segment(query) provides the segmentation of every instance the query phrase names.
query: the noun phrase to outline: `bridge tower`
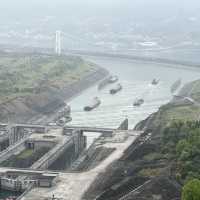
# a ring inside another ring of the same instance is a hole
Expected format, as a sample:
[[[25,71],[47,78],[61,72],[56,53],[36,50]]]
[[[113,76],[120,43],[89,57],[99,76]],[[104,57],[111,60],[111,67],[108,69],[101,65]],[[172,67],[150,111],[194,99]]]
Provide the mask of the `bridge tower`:
[[[61,31],[59,30],[56,31],[55,45],[55,52],[57,55],[61,55]]]

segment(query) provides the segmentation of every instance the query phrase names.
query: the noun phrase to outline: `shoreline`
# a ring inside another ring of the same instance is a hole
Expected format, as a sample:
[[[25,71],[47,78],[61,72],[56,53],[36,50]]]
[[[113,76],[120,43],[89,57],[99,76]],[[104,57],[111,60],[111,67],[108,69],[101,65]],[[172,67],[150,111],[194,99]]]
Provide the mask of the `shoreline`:
[[[200,71],[200,63],[194,63],[190,61],[184,61],[182,62],[178,60],[173,60],[157,57],[145,57],[133,55],[125,54],[112,53],[90,52],[80,52],[72,51],[71,55],[78,55],[84,57],[92,57],[101,58],[105,58],[110,59],[108,58],[117,59],[131,61],[143,63],[154,63],[160,65],[164,65],[170,68],[176,68],[197,70],[199,69]]]
[[[68,102],[83,92],[90,87],[94,86],[96,84],[108,75],[109,73],[107,70],[101,67],[97,66],[97,67],[94,71],[89,73],[84,76],[78,81],[71,84],[67,85],[61,89],[53,88],[48,88],[46,92],[42,93],[38,96],[28,97],[22,98],[18,98],[12,101],[0,105],[0,110],[5,113],[3,117],[5,120],[9,120],[15,123],[21,123],[25,121],[28,123],[39,123],[46,124],[50,120],[54,118],[56,113],[65,106],[65,103]],[[46,101],[45,106],[41,107],[40,106],[38,110],[37,104],[41,101]],[[17,111],[17,106],[19,108]],[[44,108],[45,112],[42,110]]]
[[[95,85],[100,81],[106,76],[110,73],[105,69],[101,67],[98,66],[97,70],[94,71],[96,72],[93,72],[87,75],[77,82],[74,83],[66,86],[62,91],[64,94],[64,96],[62,93],[62,100],[64,104],[71,101],[76,97],[80,95],[86,90]],[[49,114],[45,116],[41,116],[41,119],[39,119],[39,123],[37,118],[36,123],[45,124],[49,122],[55,118],[55,113],[57,113],[61,108],[62,110],[63,106],[60,106],[59,108],[53,111],[53,113],[49,113]],[[33,119],[28,120],[32,123],[34,123],[35,119],[34,119],[35,117],[38,118],[37,116],[34,116]]]
[[[68,86],[64,89],[65,93],[68,91],[72,91],[72,92],[68,97],[64,97],[63,100],[63,102],[67,104],[67,103],[72,101],[75,98],[80,95],[85,91],[90,88],[95,86],[97,84],[107,76],[108,76],[109,72],[105,69],[101,67],[99,67],[96,71],[90,74],[85,77],[84,77],[79,81],[73,84]],[[63,108],[64,107],[59,107],[58,109],[53,112],[53,113],[46,116],[44,120],[43,118],[41,122],[40,120],[40,125],[41,123],[43,124],[48,122],[46,122],[46,118],[47,118],[49,122],[54,119],[55,115],[59,110]]]

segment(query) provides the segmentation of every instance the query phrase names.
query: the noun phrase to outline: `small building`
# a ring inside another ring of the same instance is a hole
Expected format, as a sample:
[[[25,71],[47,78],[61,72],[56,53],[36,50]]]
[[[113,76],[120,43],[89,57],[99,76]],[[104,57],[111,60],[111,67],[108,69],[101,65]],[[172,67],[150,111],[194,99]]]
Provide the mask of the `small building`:
[[[12,171],[14,172],[7,172],[3,174],[0,175],[0,188],[3,189],[13,191],[24,191],[30,187],[30,186],[35,187],[52,187],[52,186],[58,175],[58,173],[35,172],[34,176],[32,171],[31,173],[24,171],[22,176],[21,171],[17,172]],[[18,175],[15,174],[19,173],[18,174]]]

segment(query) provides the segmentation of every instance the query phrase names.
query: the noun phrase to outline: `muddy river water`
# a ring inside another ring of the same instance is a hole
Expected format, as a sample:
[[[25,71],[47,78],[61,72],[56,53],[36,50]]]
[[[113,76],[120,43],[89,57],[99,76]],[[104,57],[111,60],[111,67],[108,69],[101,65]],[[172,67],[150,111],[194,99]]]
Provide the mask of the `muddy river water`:
[[[186,83],[200,78],[200,69],[189,67],[185,67],[181,66],[142,62],[124,59],[97,57],[86,57],[86,59],[94,62],[110,71],[110,73],[119,77],[119,81],[122,85],[123,89],[118,93],[110,96],[109,91],[115,85],[110,85],[99,91],[97,90],[97,86],[93,86],[69,102],[72,108],[72,122],[68,125],[85,126],[105,127],[112,128],[117,128],[122,120],[128,117],[129,121],[129,128],[133,128],[137,123],[156,111],[157,111],[160,106],[170,101],[173,96],[170,91],[171,85],[180,78],[182,79],[182,86]],[[83,111],[84,106],[88,105],[96,95],[101,99],[101,105],[90,112]],[[134,107],[133,104],[136,98],[144,98],[144,104],[139,107]],[[88,143],[90,144],[98,134],[96,133],[88,133]],[[161,80],[158,85],[152,85],[151,83],[154,78]]]
[[[182,79],[183,84],[200,78],[200,69],[180,67],[169,65],[150,63],[138,62],[131,60],[111,58],[95,57],[87,57],[86,59],[94,62],[110,71],[110,73],[119,77],[119,81],[122,85],[123,89],[118,93],[110,96],[109,91],[115,84],[107,87],[100,91],[97,90],[97,85],[90,88],[69,102],[72,108],[72,116],[73,120],[69,125],[104,127],[117,128],[122,120],[128,116],[130,128],[134,128],[137,123],[147,117],[152,113],[158,110],[160,106],[170,101],[172,97],[170,90],[171,85],[178,79]],[[101,100],[101,105],[90,112],[83,111],[84,106],[88,105],[95,96],[98,96]],[[84,133],[87,135],[88,145],[90,145],[94,139],[100,135],[97,133]],[[133,103],[136,98],[144,98],[144,104],[139,107],[133,107]],[[12,193],[0,191],[0,200],[13,195]],[[161,80],[158,85],[152,85],[151,83],[154,78]]]
[[[178,79],[181,78],[183,84],[200,78],[200,69],[181,67],[170,65],[151,63],[138,62],[124,59],[103,58],[91,57],[89,59],[110,71],[110,73],[119,77],[119,81],[122,85],[123,89],[118,93],[110,96],[109,91],[115,85],[110,85],[99,91],[98,91],[96,86],[90,88],[68,103],[72,106],[72,113],[73,121],[69,124],[83,126],[109,127],[113,128],[117,127],[122,120],[127,116],[130,123],[130,128],[133,128],[137,123],[145,118],[152,113],[158,110],[160,106],[170,101],[172,97],[170,90],[171,85]],[[98,96],[101,100],[101,105],[90,112],[83,111],[83,107],[89,104],[94,97]],[[133,103],[136,98],[144,98],[144,104],[139,107],[133,107]],[[151,83],[154,78],[161,80],[158,85],[152,85]]]

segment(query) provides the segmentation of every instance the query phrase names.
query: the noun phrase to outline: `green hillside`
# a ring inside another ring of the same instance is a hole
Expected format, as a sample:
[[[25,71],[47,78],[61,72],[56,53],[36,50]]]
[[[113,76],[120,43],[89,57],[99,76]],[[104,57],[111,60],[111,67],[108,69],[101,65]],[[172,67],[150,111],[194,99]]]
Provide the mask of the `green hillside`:
[[[1,54],[0,57],[0,103],[21,96],[26,96],[33,93],[38,93],[47,86],[52,86],[60,88],[64,85],[70,84],[81,79],[85,75],[95,69],[95,67],[93,64],[85,62],[85,61],[78,57],[68,56],[64,56],[56,57],[58,56],[38,55]]]

